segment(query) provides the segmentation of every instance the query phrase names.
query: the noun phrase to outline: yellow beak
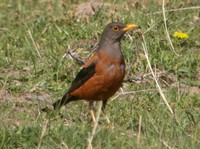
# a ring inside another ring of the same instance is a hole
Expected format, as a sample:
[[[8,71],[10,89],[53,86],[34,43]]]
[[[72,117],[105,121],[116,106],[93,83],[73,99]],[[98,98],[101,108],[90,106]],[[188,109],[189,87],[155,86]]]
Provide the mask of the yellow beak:
[[[122,30],[124,31],[135,30],[140,28],[140,26],[133,24],[129,24],[125,25],[125,26]]]

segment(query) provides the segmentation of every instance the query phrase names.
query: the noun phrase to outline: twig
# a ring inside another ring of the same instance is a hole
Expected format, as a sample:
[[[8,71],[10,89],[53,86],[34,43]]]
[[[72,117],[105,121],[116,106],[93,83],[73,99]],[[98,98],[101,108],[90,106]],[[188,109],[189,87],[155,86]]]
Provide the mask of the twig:
[[[86,62],[86,60],[82,58],[80,58],[80,57],[75,55],[74,53],[73,55],[71,51],[66,52],[70,55],[69,56],[76,60],[79,64],[84,65]]]
[[[138,134],[137,137],[137,145],[139,149],[140,147],[139,146],[141,135],[141,131],[142,119],[142,115],[140,115],[139,120]]]
[[[176,52],[171,40],[168,30],[166,22],[165,8],[165,0],[163,0],[162,5],[163,18],[165,29],[166,35],[167,33],[167,38],[170,44],[171,48],[177,57],[178,56],[179,56]]]
[[[157,80],[152,68],[149,60],[147,48],[145,38],[142,34],[143,42],[142,44],[143,48],[147,61],[148,65],[153,77],[157,87],[162,98],[164,102],[168,108],[172,115],[173,114],[174,116],[174,113],[165,96]]]
[[[41,135],[39,141],[37,149],[40,149],[41,148],[41,144],[45,133],[46,132],[49,121],[50,120],[46,120],[44,126],[43,126]]]
[[[178,8],[175,9],[165,10],[166,13],[179,11],[190,10],[200,9],[200,6],[194,6],[192,7]],[[160,12],[154,12],[153,14],[160,14],[164,12],[162,11],[158,11]],[[147,16],[152,14],[152,13],[150,14],[151,13],[147,14]]]
[[[77,55],[72,53],[73,52],[69,51],[66,53],[72,58],[76,60],[79,64],[84,65],[86,63],[86,59],[85,58],[81,58],[77,53]],[[87,59],[89,59],[89,58],[94,52],[98,47],[99,46],[99,42],[96,42],[92,48],[89,50],[91,51]],[[69,47],[68,49],[70,49]]]
[[[96,49],[97,51],[98,45],[99,47],[99,42],[96,42],[90,50],[91,51],[91,55]],[[90,55],[89,54],[89,56],[90,56]]]
[[[31,32],[29,28],[28,33],[34,46],[36,51],[39,58],[42,59],[41,55],[38,49],[38,47],[35,41],[34,40]]]
[[[97,127],[99,122],[99,118],[100,116],[103,103],[104,102],[100,102],[99,105],[96,117],[96,120],[92,129],[92,131],[90,135],[89,133],[88,142],[87,149],[92,149],[92,143]]]
[[[153,78],[151,76],[153,75],[150,73],[146,73],[148,74],[143,74],[132,77],[129,77],[125,78],[123,82],[127,82],[132,83],[132,82],[137,83],[137,82],[141,83],[139,82],[144,82],[146,78]],[[164,71],[156,71],[156,69],[155,69],[157,76],[160,77],[167,72]]]
[[[158,24],[159,23],[156,23],[154,24],[148,28],[145,32],[142,33],[145,34],[148,32]]]
[[[147,89],[145,90],[140,90],[128,92],[124,92],[120,93],[112,98],[110,101],[110,102],[113,101],[120,96],[132,94],[140,93],[141,92],[154,91],[154,92],[158,90],[156,89]]]

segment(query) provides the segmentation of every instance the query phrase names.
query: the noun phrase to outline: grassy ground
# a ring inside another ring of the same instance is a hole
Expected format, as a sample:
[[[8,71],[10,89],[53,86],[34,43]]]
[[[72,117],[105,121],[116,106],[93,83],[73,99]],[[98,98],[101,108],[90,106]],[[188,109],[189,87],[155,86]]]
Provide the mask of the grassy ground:
[[[125,37],[122,43],[123,50],[127,65],[126,77],[130,81],[125,81],[122,88],[109,102],[105,112],[111,123],[107,122],[105,114],[101,115],[98,127],[92,142],[93,148],[178,148],[182,149],[189,148],[197,149],[200,145],[200,40],[199,36],[200,30],[200,8],[196,9],[200,4],[198,0],[188,1],[172,1],[165,6],[168,31],[174,47],[179,56],[174,53],[168,41],[164,25],[161,5],[153,2],[146,4],[127,2],[108,2],[100,9],[94,8],[95,14],[82,16],[78,13],[82,8],[75,9],[83,2],[58,1],[54,2],[43,0],[32,1],[24,0],[19,1],[11,0],[7,1],[1,0],[0,5],[0,99],[0,148],[86,148],[88,137],[92,129],[91,121],[87,109],[87,105],[85,101],[71,103],[56,113],[48,114],[41,113],[39,109],[44,106],[46,102],[54,101],[62,96],[81,67],[76,60],[65,53],[69,51],[83,58],[88,58],[92,48],[98,40],[100,34],[107,23],[114,21],[120,21],[126,23],[134,23],[140,25],[142,29]],[[169,111],[162,99],[151,76],[143,50],[141,33],[144,33],[148,50],[151,65],[156,73],[158,81],[170,105],[175,113],[175,118]],[[172,36],[175,31],[182,31],[190,36],[186,39],[179,39]]]

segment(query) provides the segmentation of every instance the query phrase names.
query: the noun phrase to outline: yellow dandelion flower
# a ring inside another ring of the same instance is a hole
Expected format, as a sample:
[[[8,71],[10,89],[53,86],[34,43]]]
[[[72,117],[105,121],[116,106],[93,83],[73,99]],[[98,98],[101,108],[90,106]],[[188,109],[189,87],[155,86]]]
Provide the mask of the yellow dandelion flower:
[[[173,37],[181,39],[185,39],[189,38],[189,35],[188,34],[183,32],[177,32],[179,31],[175,32],[174,31]]]

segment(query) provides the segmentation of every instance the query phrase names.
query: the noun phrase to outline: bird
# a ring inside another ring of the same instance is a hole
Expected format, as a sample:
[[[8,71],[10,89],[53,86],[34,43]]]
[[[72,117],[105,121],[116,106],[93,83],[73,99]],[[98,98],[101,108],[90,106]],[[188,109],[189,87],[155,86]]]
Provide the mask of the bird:
[[[125,33],[131,30],[135,30],[140,28],[140,26],[133,24],[126,24],[119,22],[113,22],[108,24],[102,32],[99,44],[93,56],[85,63],[83,67],[78,73],[75,78],[72,82],[70,87],[66,93],[64,94],[62,98],[53,103],[53,110],[56,110],[65,105],[73,101],[84,100],[89,101],[89,111],[91,115],[92,121],[96,122],[93,110],[93,101],[102,101],[102,110],[104,110],[106,106],[108,99],[116,93],[121,86],[123,82],[125,75],[125,62],[123,54],[121,50],[121,42],[120,42],[122,38]],[[47,112],[50,108],[46,107],[41,110]]]

